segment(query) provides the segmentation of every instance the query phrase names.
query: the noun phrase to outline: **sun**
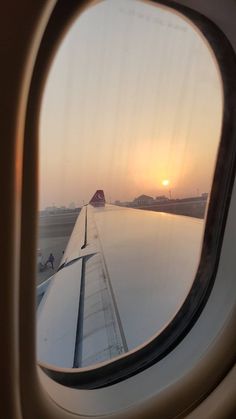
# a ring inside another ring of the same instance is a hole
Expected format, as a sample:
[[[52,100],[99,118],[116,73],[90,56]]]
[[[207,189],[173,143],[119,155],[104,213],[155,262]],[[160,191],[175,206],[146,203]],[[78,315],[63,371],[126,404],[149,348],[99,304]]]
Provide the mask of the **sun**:
[[[163,179],[165,180],[162,180],[162,185],[164,186],[168,186],[170,183],[171,182],[167,179]]]

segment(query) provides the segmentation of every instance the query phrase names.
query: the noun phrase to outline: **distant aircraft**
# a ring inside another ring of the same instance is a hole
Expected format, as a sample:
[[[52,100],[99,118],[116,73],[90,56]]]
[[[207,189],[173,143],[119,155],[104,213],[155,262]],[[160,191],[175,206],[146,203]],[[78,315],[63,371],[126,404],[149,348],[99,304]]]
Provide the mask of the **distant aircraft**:
[[[105,198],[103,190],[97,190],[96,192],[90,201],[90,204],[96,207],[97,206],[105,206]]]

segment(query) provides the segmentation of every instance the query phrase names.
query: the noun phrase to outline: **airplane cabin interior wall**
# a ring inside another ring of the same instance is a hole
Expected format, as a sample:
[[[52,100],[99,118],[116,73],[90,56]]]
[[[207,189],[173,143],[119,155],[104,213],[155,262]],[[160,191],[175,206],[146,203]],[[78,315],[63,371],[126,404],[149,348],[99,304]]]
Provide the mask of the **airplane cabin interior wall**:
[[[50,0],[44,1],[23,0],[19,2],[4,2],[1,7],[0,26],[2,57],[0,69],[1,79],[0,160],[0,234],[1,288],[0,297],[1,338],[0,354],[2,364],[1,375],[0,417],[10,419],[66,419],[91,417],[102,418],[133,419],[157,418],[230,419],[236,417],[236,369],[235,365],[236,287],[235,277],[236,265],[234,246],[236,238],[236,190],[231,178],[232,189],[227,199],[228,210],[222,244],[216,269],[216,277],[213,288],[198,320],[177,347],[160,361],[139,373],[110,386],[92,390],[80,390],[63,386],[50,379],[36,364],[35,323],[35,286],[34,281],[36,254],[36,233],[38,201],[38,122],[40,106],[39,98],[46,74],[42,74],[34,68],[40,46],[50,18],[55,32],[51,29],[48,49],[40,58],[43,70],[47,73],[54,49],[63,33],[65,18],[68,26],[75,10],[82,9],[92,2],[84,1]],[[169,7],[182,5],[192,9],[209,19],[222,31],[236,55],[236,3],[232,0],[178,0],[159,2]],[[236,76],[227,82],[235,93]],[[236,130],[232,131],[230,142],[236,145]],[[228,111],[236,122],[236,107]],[[34,73],[34,84],[32,89],[32,77]],[[53,15],[54,7],[57,12]]]

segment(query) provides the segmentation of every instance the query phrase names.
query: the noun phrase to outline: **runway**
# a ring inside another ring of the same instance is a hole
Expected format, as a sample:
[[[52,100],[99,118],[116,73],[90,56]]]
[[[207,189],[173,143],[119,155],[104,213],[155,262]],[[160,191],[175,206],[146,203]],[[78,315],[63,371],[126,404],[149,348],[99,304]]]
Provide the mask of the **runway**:
[[[54,262],[54,270],[48,265],[46,269],[40,273],[37,266],[37,284],[39,284],[49,277],[54,274],[59,266],[63,253],[66,248],[69,239],[73,229],[74,225],[79,214],[79,212],[70,212],[72,213],[54,214],[47,214],[39,216],[38,231],[38,238],[37,249],[40,249],[44,263],[46,262],[50,253],[52,253],[55,259]]]

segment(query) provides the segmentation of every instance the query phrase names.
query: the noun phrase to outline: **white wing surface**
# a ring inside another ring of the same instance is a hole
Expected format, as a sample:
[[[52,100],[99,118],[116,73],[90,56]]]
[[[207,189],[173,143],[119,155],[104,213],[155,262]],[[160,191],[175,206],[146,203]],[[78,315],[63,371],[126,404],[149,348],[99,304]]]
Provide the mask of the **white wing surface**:
[[[140,345],[164,328],[172,319],[183,303],[190,289],[195,276],[199,260],[203,230],[203,221],[193,218],[148,211],[137,210],[105,204],[99,205],[90,204],[84,207],[79,216],[59,269],[51,280],[50,286],[42,299],[38,309],[37,342],[38,360],[62,367],[82,367],[108,360]]]

